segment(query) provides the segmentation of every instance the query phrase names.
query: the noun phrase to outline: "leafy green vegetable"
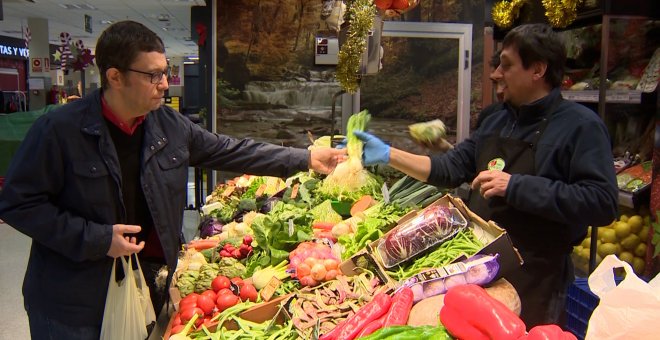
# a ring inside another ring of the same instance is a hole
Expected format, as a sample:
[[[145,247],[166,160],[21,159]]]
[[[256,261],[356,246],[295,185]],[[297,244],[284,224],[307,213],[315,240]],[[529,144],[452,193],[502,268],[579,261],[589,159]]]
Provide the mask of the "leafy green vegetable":
[[[298,243],[312,239],[311,220],[311,215],[307,210],[296,205],[278,202],[267,215],[260,215],[255,218],[251,226],[257,246],[264,251],[260,264],[264,264],[262,267],[269,265],[275,265],[287,259],[290,251],[294,249]],[[289,220],[293,225],[293,232],[289,235]]]
[[[440,325],[436,326],[427,326],[394,326],[382,328],[371,334],[365,337],[361,337],[360,339],[367,340],[408,340],[427,339],[442,340],[444,339],[449,340],[454,339],[448,333],[444,327]]]

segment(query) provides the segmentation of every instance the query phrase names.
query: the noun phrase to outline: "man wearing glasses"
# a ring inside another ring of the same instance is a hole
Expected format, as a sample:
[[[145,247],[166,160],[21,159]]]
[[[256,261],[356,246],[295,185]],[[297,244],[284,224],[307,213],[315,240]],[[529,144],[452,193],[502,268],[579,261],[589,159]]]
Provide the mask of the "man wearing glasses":
[[[169,269],[168,284],[176,267],[184,208],[186,204],[188,166],[253,174],[286,177],[300,171],[311,169],[328,174],[345,156],[345,151],[328,148],[311,151],[284,147],[211,133],[192,123],[185,116],[160,103],[168,86],[168,67],[162,40],[153,32],[137,22],[124,21],[110,25],[99,38],[95,48],[102,88],[81,99],[49,112],[35,122],[10,165],[3,190],[0,194],[0,218],[33,240],[23,287],[24,303],[28,314],[32,339],[99,339],[108,284],[114,258],[138,253],[156,312],[161,310],[166,296],[165,291],[154,284],[155,272],[165,263]]]

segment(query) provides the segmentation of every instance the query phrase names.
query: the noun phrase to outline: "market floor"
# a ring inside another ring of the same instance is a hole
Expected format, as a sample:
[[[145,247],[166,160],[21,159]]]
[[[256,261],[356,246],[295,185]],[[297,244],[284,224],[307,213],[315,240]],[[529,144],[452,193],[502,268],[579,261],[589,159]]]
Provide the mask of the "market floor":
[[[6,327],[0,327],[0,340],[30,340],[28,318],[23,306],[23,299],[21,288],[26,268],[31,243],[30,239],[3,222],[0,227],[0,313],[3,317],[3,323]],[[191,238],[194,234],[198,221],[198,215],[196,211],[185,211],[184,216],[184,235]],[[162,339],[169,319],[165,309],[159,315],[158,322],[149,339],[150,340]]]

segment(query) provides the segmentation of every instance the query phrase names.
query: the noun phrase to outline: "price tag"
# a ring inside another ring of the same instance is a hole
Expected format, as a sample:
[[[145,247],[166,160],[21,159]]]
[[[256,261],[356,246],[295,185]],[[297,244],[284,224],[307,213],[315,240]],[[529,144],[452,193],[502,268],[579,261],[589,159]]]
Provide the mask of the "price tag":
[[[274,276],[269,280],[268,284],[264,287],[262,289],[260,292],[261,297],[265,301],[269,301],[275,293],[276,289],[283,283],[278,278]]]
[[[381,189],[383,198],[383,202],[386,204],[389,204],[390,202],[389,189],[388,191],[387,184],[385,183],[383,183],[383,185]]]
[[[299,183],[296,183],[292,188],[290,199],[295,199],[297,197],[299,190]]]
[[[259,197],[263,195],[263,194],[266,189],[266,184],[261,184],[255,193],[255,197]]]
[[[289,219],[288,222],[288,233],[289,237],[292,237],[294,233],[294,224],[292,219]]]

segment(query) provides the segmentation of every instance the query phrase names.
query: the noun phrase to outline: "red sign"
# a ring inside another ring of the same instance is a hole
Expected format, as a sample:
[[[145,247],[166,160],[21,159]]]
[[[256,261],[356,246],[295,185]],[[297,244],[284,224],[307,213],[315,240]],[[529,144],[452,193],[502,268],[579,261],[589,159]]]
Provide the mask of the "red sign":
[[[34,73],[39,73],[43,72],[42,63],[41,58],[31,58],[31,72]]]

